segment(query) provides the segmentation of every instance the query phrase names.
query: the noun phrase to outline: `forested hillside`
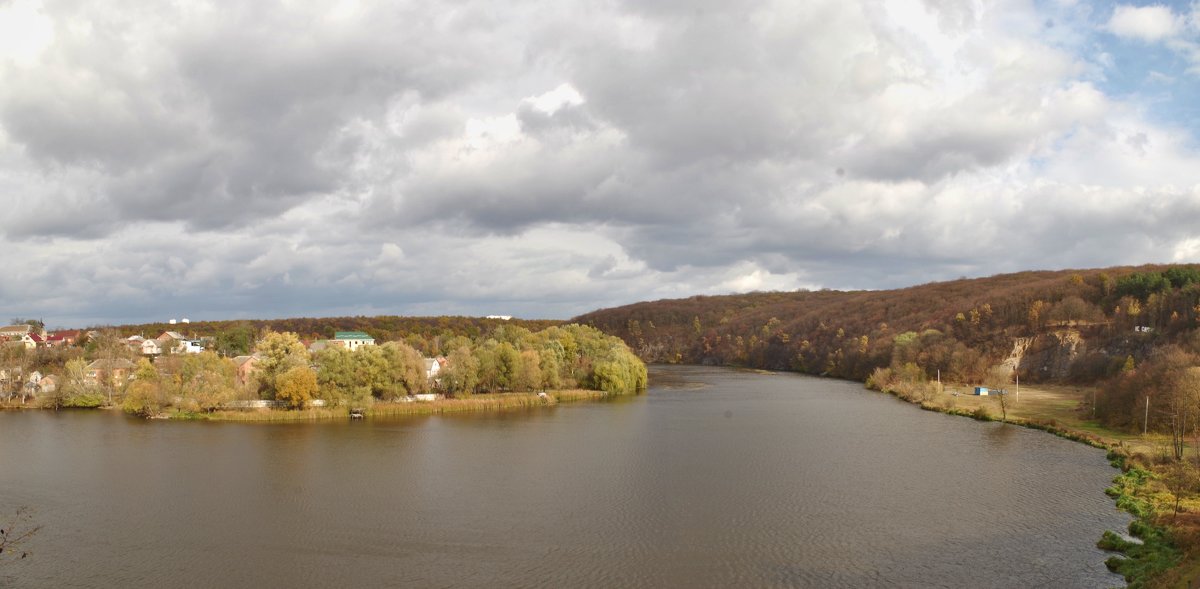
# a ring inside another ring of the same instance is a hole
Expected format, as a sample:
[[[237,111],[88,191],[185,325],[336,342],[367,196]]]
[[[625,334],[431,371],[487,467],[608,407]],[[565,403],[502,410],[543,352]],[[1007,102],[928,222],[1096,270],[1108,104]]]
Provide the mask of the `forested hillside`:
[[[1200,350],[1197,316],[1200,311],[1200,268],[1193,266],[1147,266],[1083,270],[1023,272],[978,279],[964,279],[885,291],[770,292],[655,301],[596,311],[575,319],[622,338],[646,361],[748,366],[864,380],[877,368],[914,366],[926,377],[980,383],[998,366],[1008,366],[1025,382],[1107,383],[1145,364],[1152,365],[1168,351],[1176,354],[1172,366],[1188,365]]]

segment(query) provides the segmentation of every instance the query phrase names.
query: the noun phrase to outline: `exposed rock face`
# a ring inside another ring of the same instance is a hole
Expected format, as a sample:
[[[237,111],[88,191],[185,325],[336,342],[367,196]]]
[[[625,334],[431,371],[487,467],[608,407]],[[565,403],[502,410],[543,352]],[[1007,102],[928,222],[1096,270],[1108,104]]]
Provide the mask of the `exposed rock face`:
[[[1009,355],[999,366],[1007,369],[1012,372],[1016,372],[1020,367],[1023,359],[1028,350],[1033,343],[1034,337],[1022,337],[1015,338],[1013,348]]]
[[[1086,344],[1080,333],[1073,329],[1064,329],[1038,335],[1032,338],[1016,338],[1013,351],[1004,364],[1018,370],[1021,376],[1031,381],[1049,381],[1064,380],[1070,376],[1072,362],[1086,351]]]

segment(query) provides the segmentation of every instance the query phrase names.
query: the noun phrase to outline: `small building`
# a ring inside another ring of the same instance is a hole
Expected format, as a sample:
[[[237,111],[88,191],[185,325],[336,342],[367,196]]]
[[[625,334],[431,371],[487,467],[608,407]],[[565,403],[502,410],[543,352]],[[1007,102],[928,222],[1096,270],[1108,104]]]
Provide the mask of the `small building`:
[[[375,345],[375,339],[365,332],[358,331],[335,332],[334,342],[338,342],[351,352],[362,346]]]
[[[47,375],[39,380],[37,384],[39,390],[41,394],[47,394],[55,392],[58,387],[58,377],[54,375]]]
[[[443,358],[425,358],[425,368],[427,379],[435,380],[440,371],[445,359]]]
[[[127,359],[121,358],[110,360],[104,359],[96,360],[86,366],[85,382],[90,385],[106,384],[113,386],[120,386],[132,377],[133,370],[135,366],[133,362]]]
[[[981,396],[989,396],[989,388],[981,386],[976,386],[974,389],[974,395]]]
[[[34,332],[34,330],[32,326],[25,324],[20,325],[15,325],[0,327],[0,338],[5,338],[15,340],[19,340],[26,334]]]
[[[153,339],[149,339],[141,341],[139,350],[142,355],[153,357],[158,356],[162,354],[162,348],[158,341]]]
[[[45,346],[45,339],[39,334],[35,332],[30,332],[25,334],[20,338],[26,349],[34,349],[40,346]]]
[[[80,330],[58,330],[50,333],[46,339],[48,344],[55,345],[76,345],[79,341],[82,334]]]
[[[188,340],[183,340],[176,345],[175,353],[192,354],[197,354],[203,352],[205,348],[198,341]]]
[[[251,383],[254,375],[257,372],[259,356],[255,355],[248,355],[244,356],[238,356],[233,359],[237,367],[237,383],[242,386],[246,386]]]

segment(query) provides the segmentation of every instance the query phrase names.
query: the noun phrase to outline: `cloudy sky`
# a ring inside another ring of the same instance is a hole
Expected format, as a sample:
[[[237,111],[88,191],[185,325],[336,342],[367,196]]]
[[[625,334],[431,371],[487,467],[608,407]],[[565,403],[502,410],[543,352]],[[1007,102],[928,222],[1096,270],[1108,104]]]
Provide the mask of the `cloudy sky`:
[[[648,299],[758,290],[881,288],[1020,270],[1200,260],[1200,2],[1148,3],[1000,0],[553,0],[142,2],[79,0],[0,0],[0,321],[24,315],[62,326],[154,320],[383,314],[510,314],[532,318],[564,318],[596,308]]]

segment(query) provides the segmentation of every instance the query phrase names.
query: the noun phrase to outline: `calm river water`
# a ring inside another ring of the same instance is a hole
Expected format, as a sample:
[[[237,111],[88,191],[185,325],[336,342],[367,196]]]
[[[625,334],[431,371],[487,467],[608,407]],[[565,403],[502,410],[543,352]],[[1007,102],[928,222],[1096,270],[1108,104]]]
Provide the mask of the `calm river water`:
[[[284,425],[147,422],[101,412],[0,412],[0,509],[29,505],[44,528],[29,545],[30,559],[0,566],[0,584],[21,587],[304,587],[369,586],[426,587],[1111,587],[1122,583],[1102,565],[1106,554],[1093,546],[1105,529],[1123,530],[1129,519],[1101,492],[1115,474],[1100,451],[1031,430],[930,413],[850,383],[799,376],[692,367],[655,367],[649,394],[628,400],[570,405],[519,413]]]

